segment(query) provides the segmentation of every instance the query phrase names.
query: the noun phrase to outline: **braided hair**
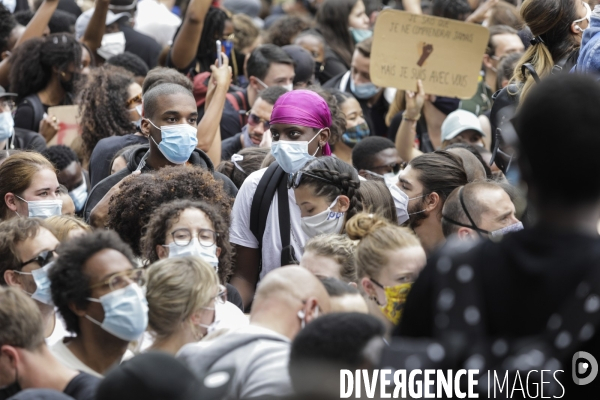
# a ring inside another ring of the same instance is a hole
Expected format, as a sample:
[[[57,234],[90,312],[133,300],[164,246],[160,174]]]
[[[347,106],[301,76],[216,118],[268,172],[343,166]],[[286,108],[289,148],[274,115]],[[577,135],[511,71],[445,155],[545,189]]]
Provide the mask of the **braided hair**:
[[[360,183],[359,177],[355,169],[351,166],[338,158],[325,156],[317,158],[309,162],[302,170],[323,179],[314,178],[308,175],[303,175],[299,186],[306,185],[310,185],[313,189],[315,197],[327,197],[329,202],[333,202],[338,196],[343,195],[348,197],[350,201],[350,205],[348,210],[345,215],[345,222],[347,221],[359,212],[362,206],[362,197],[359,191]],[[328,185],[324,180],[332,182]]]

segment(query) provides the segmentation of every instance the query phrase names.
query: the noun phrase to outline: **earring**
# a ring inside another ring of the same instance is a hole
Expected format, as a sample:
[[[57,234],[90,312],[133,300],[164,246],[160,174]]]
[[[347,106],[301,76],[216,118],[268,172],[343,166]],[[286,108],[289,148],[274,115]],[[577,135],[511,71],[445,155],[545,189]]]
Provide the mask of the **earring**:
[[[64,76],[62,77],[66,76],[65,72],[61,72],[61,76]]]

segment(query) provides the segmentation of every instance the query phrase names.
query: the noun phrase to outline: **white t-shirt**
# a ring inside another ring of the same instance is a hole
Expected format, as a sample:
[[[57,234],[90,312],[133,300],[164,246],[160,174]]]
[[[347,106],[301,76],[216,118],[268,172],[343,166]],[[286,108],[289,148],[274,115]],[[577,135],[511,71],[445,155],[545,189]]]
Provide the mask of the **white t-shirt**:
[[[165,5],[155,0],[143,0],[138,3],[134,29],[155,39],[163,47],[171,44],[177,29],[181,23],[181,19],[170,11]]]
[[[267,169],[265,168],[252,173],[244,182],[236,197],[232,212],[232,221],[230,231],[230,242],[237,245],[255,249],[259,247],[259,242],[250,229],[250,218],[253,198],[259,183]],[[260,273],[260,279],[274,269],[280,267],[282,246],[279,226],[278,203],[278,197],[276,192],[270,207],[263,238],[262,255],[262,269]],[[297,206],[293,189],[288,189],[291,229],[290,242],[295,250],[296,257],[300,260],[307,238],[301,227],[301,215],[299,207]]]
[[[55,311],[55,322],[54,329],[51,335],[45,339],[46,345],[49,347],[53,346],[56,342],[62,341],[63,338],[72,336],[72,334],[67,331],[65,322],[56,309]]]
[[[76,370],[87,373],[100,378],[105,377],[89,367],[73,354],[63,340],[59,340],[61,341],[56,342],[53,346],[49,347],[50,351],[59,362],[68,368]],[[121,362],[130,359],[135,355],[129,350],[126,351],[121,360]]]

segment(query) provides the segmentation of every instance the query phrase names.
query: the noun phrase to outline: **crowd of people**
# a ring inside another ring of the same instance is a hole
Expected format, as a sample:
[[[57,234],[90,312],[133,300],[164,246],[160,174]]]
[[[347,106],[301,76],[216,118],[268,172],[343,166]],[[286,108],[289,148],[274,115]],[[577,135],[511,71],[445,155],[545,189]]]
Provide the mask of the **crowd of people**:
[[[600,389],[597,359],[600,355],[600,190],[593,171],[600,171],[599,55],[600,9],[593,0],[0,0],[0,399],[337,399],[345,389],[339,371],[403,371],[476,369],[482,374],[475,391],[484,399],[491,392],[485,371],[507,374],[506,398],[513,397],[515,377],[521,382],[517,395],[528,398],[533,387],[557,398],[594,398]],[[485,26],[490,33],[473,97],[461,99],[436,95],[419,79],[411,90],[377,86],[371,79],[371,57],[378,14],[389,8]],[[395,379],[377,385],[377,399],[394,390]],[[554,374],[555,385],[544,380],[544,370]],[[456,377],[455,385],[466,388],[469,383]],[[414,387],[411,379],[410,397],[420,398]]]

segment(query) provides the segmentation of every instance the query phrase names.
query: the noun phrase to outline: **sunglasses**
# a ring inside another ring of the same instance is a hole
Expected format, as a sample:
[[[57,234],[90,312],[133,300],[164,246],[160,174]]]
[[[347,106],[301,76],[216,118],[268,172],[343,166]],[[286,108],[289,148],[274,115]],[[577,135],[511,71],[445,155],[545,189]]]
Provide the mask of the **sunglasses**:
[[[52,261],[54,257],[54,250],[47,250],[49,251],[44,251],[34,258],[31,259],[21,264],[21,268],[33,262],[37,262],[40,266],[41,267],[43,267]]]
[[[126,104],[127,104],[127,108],[129,108],[134,104],[142,104],[142,95],[141,93],[136,96],[128,100]]]
[[[394,174],[398,174],[401,170],[405,168],[406,164],[406,163],[402,162],[404,163],[394,163],[386,165],[373,167],[369,169],[374,170],[391,169],[392,170]]]
[[[247,113],[248,119],[248,124],[252,126],[256,126],[262,123],[264,126],[265,130],[269,130],[270,128],[270,122],[266,120],[261,118],[255,114],[254,114],[250,112]]]

